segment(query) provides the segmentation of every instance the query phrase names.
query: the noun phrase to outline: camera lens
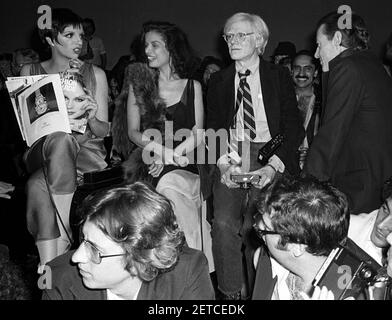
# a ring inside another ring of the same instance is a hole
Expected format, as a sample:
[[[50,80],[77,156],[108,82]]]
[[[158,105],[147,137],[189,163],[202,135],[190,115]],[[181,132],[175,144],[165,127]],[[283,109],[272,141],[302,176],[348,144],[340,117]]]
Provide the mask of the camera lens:
[[[361,271],[361,275],[364,279],[368,279],[372,277],[372,271],[368,268],[364,267]]]

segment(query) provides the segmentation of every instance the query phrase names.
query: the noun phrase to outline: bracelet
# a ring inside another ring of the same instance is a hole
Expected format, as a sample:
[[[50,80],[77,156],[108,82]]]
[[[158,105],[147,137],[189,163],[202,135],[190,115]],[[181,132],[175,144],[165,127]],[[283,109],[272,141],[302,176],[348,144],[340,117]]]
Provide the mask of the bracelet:
[[[268,166],[272,168],[275,172],[276,174],[277,170],[270,164],[266,164],[266,166]]]

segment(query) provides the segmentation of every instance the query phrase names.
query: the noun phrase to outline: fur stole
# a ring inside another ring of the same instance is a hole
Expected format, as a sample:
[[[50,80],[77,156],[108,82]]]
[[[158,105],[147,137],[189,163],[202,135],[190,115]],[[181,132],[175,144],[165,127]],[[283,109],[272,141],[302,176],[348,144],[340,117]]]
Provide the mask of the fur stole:
[[[127,86],[132,85],[133,91],[140,114],[141,121],[140,125],[141,131],[152,128],[159,130],[162,134],[163,138],[165,119],[166,105],[159,95],[158,82],[158,74],[156,70],[149,68],[146,64],[140,63],[135,63],[130,65],[127,71],[125,82]],[[124,172],[124,177],[128,183],[131,183],[140,180],[151,180],[152,177],[148,174],[148,167],[142,160],[142,148],[136,148],[129,156],[127,160],[122,164]]]

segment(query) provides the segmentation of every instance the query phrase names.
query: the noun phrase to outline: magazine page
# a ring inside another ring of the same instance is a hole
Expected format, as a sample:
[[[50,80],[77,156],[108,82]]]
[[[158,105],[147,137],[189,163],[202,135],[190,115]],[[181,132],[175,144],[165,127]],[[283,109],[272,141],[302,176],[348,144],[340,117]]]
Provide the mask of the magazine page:
[[[14,93],[16,104],[20,110],[21,123],[23,131],[25,135],[27,145],[30,147],[35,141],[44,136],[57,131],[71,133],[67,110],[64,97],[61,86],[60,77],[58,74],[45,75],[38,80],[26,85],[21,91]],[[27,77],[29,82],[32,77]],[[27,78],[25,77],[18,77],[21,78]]]
[[[61,81],[61,85],[66,103],[67,107],[69,121],[71,129],[74,132],[84,134],[87,128],[88,120],[89,113],[85,111],[85,107],[86,99],[85,97],[86,93],[84,90],[82,85],[78,83],[77,76],[70,72],[63,72],[60,76]]]
[[[47,75],[39,75],[37,76],[15,77],[8,77],[6,82],[7,90],[8,90],[13,107],[14,111],[18,124],[23,140],[26,140],[24,130],[22,124],[22,118],[21,111],[17,97],[17,95],[23,91],[27,88],[33,83],[41,79]]]

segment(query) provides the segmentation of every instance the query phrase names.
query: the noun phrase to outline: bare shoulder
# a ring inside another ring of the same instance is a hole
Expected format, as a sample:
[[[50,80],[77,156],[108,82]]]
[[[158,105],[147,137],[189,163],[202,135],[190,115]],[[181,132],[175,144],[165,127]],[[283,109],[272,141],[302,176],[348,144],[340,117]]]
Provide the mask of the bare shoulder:
[[[32,64],[27,64],[23,66],[20,72],[21,77],[22,76],[26,76],[31,74],[30,69],[31,71]]]
[[[94,65],[93,66],[93,71],[95,76],[97,80],[102,80],[106,81],[106,75],[105,71],[98,67]]]

